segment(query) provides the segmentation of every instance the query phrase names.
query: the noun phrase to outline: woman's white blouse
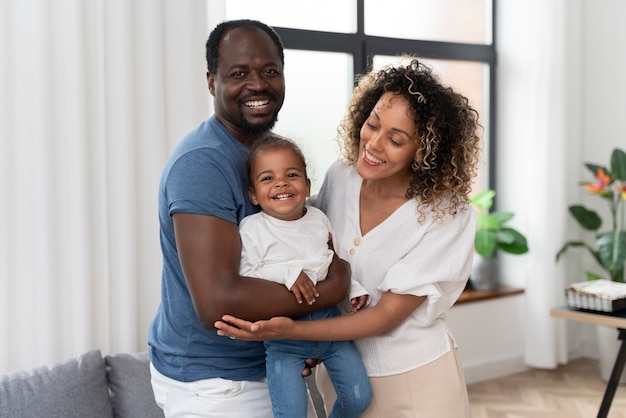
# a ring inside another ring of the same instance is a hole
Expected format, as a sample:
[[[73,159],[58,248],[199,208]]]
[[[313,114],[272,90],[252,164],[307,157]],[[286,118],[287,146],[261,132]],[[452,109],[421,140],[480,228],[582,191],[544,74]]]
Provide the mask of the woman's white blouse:
[[[418,222],[417,204],[414,199],[409,200],[380,224],[363,236],[360,231],[359,210],[359,200],[362,178],[344,162],[336,162],[328,171],[320,193],[311,200],[312,204],[323,210],[331,221],[335,234],[333,240],[339,256],[350,262],[354,279],[362,284],[370,295],[369,307],[377,304],[384,292],[427,296],[427,300],[402,323],[387,335],[363,338],[355,341],[361,354],[369,376],[386,376],[408,371],[433,361],[451,350],[450,341],[451,333],[445,322],[445,314],[462,292],[471,271],[475,230],[475,214],[471,208],[459,211],[455,216],[447,216],[441,222],[434,221],[428,214],[422,223]]]

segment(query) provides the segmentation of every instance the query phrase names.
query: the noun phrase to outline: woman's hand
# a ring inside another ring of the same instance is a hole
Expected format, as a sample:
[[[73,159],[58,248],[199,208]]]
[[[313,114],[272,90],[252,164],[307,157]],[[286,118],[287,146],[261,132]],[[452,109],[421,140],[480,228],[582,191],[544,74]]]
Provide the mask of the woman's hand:
[[[245,320],[228,315],[224,315],[220,321],[216,321],[214,325],[217,330],[217,335],[225,336],[246,341],[259,341],[277,339],[290,339],[289,331],[293,328],[294,324],[290,318],[286,317],[274,317],[269,320],[258,321],[253,323]]]
[[[217,334],[223,336],[227,336],[234,339],[249,341],[254,341],[276,339],[288,339],[288,330],[293,327],[293,321],[287,317],[275,317],[268,320],[258,321],[254,323],[228,315],[224,315],[221,321],[216,321],[214,325],[217,330]],[[321,362],[318,359],[308,358],[305,362],[303,370],[300,374],[304,377],[311,375],[314,367]]]

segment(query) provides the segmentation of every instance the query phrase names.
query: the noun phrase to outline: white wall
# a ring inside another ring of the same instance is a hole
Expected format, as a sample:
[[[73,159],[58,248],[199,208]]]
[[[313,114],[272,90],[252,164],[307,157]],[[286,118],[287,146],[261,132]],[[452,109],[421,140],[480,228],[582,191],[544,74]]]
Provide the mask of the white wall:
[[[467,383],[469,384],[521,372],[528,368],[524,363],[524,340],[523,333],[524,301],[524,295],[514,295],[501,298],[477,302],[466,303],[454,306],[448,313],[448,323],[453,332],[456,341],[459,347],[459,351]]]

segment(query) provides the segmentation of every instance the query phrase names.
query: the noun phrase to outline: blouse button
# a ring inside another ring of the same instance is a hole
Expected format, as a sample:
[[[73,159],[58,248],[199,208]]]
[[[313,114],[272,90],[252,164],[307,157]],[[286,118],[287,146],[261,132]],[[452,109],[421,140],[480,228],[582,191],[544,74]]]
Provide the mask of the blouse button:
[[[349,250],[350,255],[354,255],[356,252],[356,251],[353,247],[351,250],[350,248],[350,252]]]
[[[354,244],[355,246],[359,246],[361,243],[361,239],[362,238],[358,237],[354,239]]]

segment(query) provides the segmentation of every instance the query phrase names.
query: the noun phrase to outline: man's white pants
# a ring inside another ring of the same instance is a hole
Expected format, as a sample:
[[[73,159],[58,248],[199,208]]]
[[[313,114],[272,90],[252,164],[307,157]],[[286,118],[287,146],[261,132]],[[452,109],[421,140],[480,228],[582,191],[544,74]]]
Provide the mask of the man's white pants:
[[[227,418],[273,418],[268,386],[265,379],[254,381],[234,381],[217,378],[208,379],[191,382],[180,382],[162,375],[150,364],[152,386],[156,402],[163,411],[166,418],[193,418],[204,417]],[[316,417],[311,399],[309,398],[308,418]]]

